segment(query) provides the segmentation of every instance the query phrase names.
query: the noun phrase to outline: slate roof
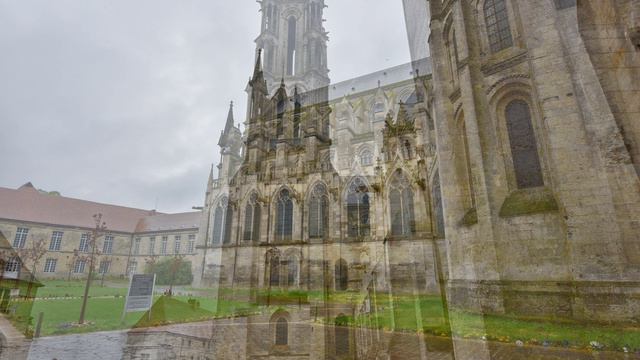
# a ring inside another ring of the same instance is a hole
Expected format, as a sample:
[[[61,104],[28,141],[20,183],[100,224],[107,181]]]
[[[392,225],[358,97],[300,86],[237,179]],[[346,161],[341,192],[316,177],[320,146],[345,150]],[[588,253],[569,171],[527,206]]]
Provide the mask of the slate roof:
[[[197,227],[199,212],[176,214],[168,214],[158,213],[153,210],[145,210],[101,203],[42,193],[35,188],[30,182],[17,189],[13,189],[0,187],[0,219],[30,222],[43,224],[74,227],[91,229],[95,226],[93,215],[98,213],[102,214],[108,230],[116,232],[133,233],[140,229],[140,231],[153,231],[149,229],[175,230],[182,229],[188,224],[189,228]]]

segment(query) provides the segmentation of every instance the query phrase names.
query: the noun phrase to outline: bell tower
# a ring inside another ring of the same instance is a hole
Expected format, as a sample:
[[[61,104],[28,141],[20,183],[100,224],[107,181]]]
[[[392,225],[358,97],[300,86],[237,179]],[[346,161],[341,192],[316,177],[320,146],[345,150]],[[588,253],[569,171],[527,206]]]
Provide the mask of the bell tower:
[[[324,0],[261,0],[261,6],[262,20],[261,33],[256,40],[257,49],[262,49],[264,77],[267,83],[268,91],[271,96],[278,89],[283,78],[288,93],[293,93],[296,86],[299,92],[304,92],[329,85],[327,62],[327,45],[328,37],[323,25]]]

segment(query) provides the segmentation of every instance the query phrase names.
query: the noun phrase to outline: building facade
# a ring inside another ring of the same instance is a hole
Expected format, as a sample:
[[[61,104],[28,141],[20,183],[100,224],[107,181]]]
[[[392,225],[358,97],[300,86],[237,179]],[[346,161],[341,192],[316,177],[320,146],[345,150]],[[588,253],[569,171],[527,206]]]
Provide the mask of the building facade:
[[[448,296],[451,304],[483,312],[566,317],[594,320],[639,321],[640,269],[640,191],[638,175],[639,53],[635,34],[638,28],[639,1],[512,0],[456,1],[429,1],[431,17],[429,42],[433,66],[433,91],[426,104],[435,123],[438,165],[441,184],[450,278]]]
[[[7,238],[15,250],[25,252],[35,246],[46,251],[39,257],[22,256],[22,260],[38,278],[74,279],[86,277],[89,271],[90,257],[93,250],[92,233],[96,226],[93,215],[102,214],[102,219],[106,224],[106,230],[96,241],[94,267],[97,273],[109,277],[120,277],[143,272],[147,263],[179,255],[190,261],[196,260],[196,245],[200,213],[162,214],[154,211],[129,208],[92,202],[43,193],[28,183],[17,189],[0,188],[0,230]]]

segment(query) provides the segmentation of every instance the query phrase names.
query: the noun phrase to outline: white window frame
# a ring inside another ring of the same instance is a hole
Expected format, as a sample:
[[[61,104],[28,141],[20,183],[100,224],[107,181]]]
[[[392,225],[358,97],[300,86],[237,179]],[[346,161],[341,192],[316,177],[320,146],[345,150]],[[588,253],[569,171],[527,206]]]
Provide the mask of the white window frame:
[[[134,239],[134,242],[133,255],[139,255],[140,251],[140,247],[141,239],[142,238],[138,237]]]
[[[52,234],[49,249],[49,251],[60,251],[61,247],[62,240],[64,233],[61,231],[53,231]]]
[[[192,234],[188,236],[188,253],[191,254],[195,252],[195,245],[196,235],[194,234]]]
[[[16,231],[16,234],[14,239],[13,246],[15,248],[21,249],[25,246],[29,230],[29,228],[18,227]]]
[[[44,269],[43,268],[44,273],[55,273],[57,264],[57,259],[53,258],[47,258],[45,262]]]
[[[149,239],[149,254],[151,255],[155,255],[155,246],[156,238],[155,236],[151,236]]]
[[[105,235],[105,239],[103,245],[103,253],[106,254],[112,254],[113,252],[113,245],[114,239],[113,235]]]
[[[84,233],[82,234],[81,235],[80,242],[78,250],[81,252],[88,253],[89,251],[89,234],[85,233]]]
[[[74,269],[73,272],[77,274],[84,273],[85,268],[86,264],[86,260],[79,259],[78,261],[77,259],[74,265]]]
[[[181,236],[179,235],[175,235],[174,238],[174,254],[180,254],[181,246]]]
[[[168,240],[168,236],[162,236],[161,243],[161,251],[160,255],[167,255]]]

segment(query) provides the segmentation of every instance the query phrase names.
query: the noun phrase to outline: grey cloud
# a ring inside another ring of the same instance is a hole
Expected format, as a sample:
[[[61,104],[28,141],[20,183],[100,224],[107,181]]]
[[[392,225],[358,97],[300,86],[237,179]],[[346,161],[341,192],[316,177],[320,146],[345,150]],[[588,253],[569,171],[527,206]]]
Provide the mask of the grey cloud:
[[[67,196],[134,207],[153,208],[157,198],[160,212],[186,211],[202,203],[210,163],[218,161],[217,140],[224,123],[229,101],[234,99],[236,120],[243,120],[246,97],[244,87],[253,67],[254,41],[259,31],[260,15],[255,1],[235,0],[139,1],[23,0],[0,0],[0,177],[0,186],[16,187],[29,180],[39,187],[59,191]],[[328,2],[326,29],[330,32],[329,63],[333,80],[342,80],[409,60],[400,1],[378,0],[333,0]]]

